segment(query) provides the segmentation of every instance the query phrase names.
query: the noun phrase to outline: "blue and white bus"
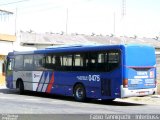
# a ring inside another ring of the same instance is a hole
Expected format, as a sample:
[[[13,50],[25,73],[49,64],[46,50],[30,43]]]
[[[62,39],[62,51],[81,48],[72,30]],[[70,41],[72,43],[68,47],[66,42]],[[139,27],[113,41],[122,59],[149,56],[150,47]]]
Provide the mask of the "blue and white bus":
[[[8,88],[13,89],[18,89],[21,95],[25,90],[41,92],[52,94],[55,94],[67,96],[74,96],[75,100],[79,101],[83,101],[87,98],[99,99],[106,100],[113,100],[116,98],[120,98],[136,96],[142,96],[151,95],[156,93],[156,62],[155,51],[154,47],[145,45],[108,45],[110,46],[102,45],[86,45],[82,46],[72,46],[47,48],[42,50],[38,50],[25,52],[10,52],[7,57],[6,78],[6,84]]]

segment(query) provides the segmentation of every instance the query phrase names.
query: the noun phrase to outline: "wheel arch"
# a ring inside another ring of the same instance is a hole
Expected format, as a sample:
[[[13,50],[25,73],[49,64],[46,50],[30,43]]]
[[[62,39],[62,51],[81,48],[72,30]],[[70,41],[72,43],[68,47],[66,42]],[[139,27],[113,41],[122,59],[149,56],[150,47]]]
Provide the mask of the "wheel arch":
[[[86,88],[85,85],[81,82],[76,82],[73,87],[73,95],[74,93],[75,87],[80,84],[80,86],[81,84],[84,88],[86,92]]]
[[[86,87],[83,83],[79,82],[76,82],[73,87],[73,97],[74,97],[76,101],[81,102],[83,102],[87,100],[88,99],[87,94]],[[83,88],[84,93],[83,91],[83,97],[81,98],[78,97],[76,92],[77,90],[77,86],[78,88],[80,84],[81,88]]]
[[[24,85],[22,78],[18,78],[16,82],[16,88],[19,88],[19,84],[20,80]]]

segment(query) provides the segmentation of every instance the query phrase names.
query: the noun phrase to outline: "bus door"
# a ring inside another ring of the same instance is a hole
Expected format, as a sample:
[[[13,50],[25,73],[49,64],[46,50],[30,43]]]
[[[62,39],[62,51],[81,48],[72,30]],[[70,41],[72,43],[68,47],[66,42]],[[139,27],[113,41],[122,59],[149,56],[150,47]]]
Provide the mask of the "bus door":
[[[14,60],[13,56],[8,56],[7,58],[6,71],[6,86],[9,88],[13,88],[13,72]]]

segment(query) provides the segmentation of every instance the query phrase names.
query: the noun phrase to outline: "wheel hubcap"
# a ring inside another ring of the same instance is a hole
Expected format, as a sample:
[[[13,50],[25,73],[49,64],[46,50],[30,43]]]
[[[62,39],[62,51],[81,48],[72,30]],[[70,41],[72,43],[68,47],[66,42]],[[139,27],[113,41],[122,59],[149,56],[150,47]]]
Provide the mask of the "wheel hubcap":
[[[83,90],[80,88],[79,87],[76,91],[76,95],[78,98],[82,98],[83,96]]]

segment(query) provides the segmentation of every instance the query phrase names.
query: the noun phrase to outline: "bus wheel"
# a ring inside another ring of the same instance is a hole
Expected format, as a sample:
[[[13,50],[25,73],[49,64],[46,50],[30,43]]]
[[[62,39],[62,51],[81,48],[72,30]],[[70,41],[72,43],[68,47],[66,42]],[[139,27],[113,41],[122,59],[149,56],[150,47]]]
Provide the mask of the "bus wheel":
[[[23,94],[24,92],[24,85],[22,81],[20,81],[22,80],[18,81],[18,86],[19,94]]]
[[[80,102],[85,101],[86,97],[86,92],[84,86],[81,84],[77,84],[74,88],[74,96],[75,100]]]

